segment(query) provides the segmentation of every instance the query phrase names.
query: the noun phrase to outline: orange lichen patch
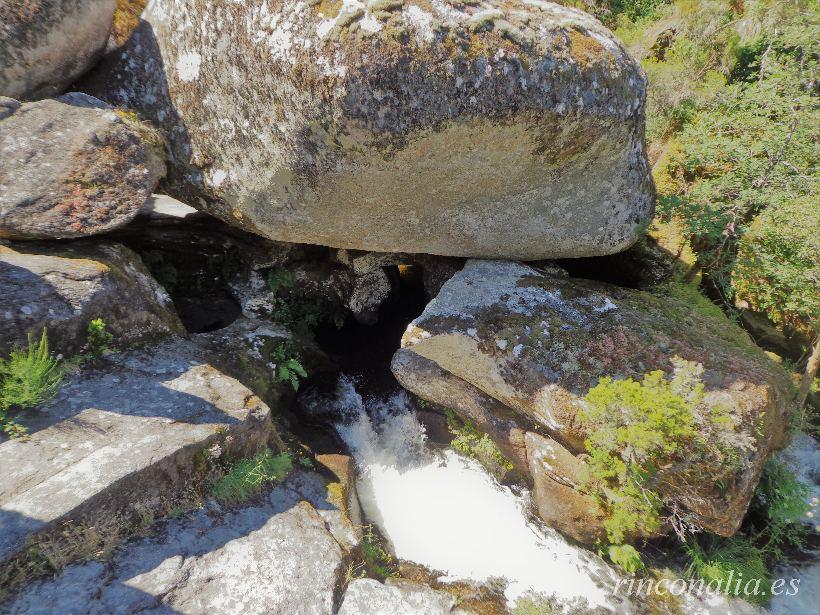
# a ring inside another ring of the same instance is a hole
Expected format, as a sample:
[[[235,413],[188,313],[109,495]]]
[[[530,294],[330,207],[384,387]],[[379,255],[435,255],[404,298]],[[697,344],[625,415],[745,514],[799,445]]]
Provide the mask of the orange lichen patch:
[[[570,50],[572,57],[578,61],[583,66],[599,60],[606,56],[603,45],[596,40],[576,30],[570,30],[568,34],[570,41]]]
[[[140,16],[147,4],[148,0],[117,0],[117,7],[115,11],[111,34],[115,42],[119,45],[123,44],[130,36],[139,23]]]
[[[6,2],[0,3],[0,22],[7,26],[12,27],[24,25],[32,22],[42,13],[44,8],[47,12],[48,7],[43,7],[45,3],[41,0],[19,0],[15,2]]]
[[[333,19],[338,16],[342,6],[342,0],[321,0],[311,6],[327,19]]]

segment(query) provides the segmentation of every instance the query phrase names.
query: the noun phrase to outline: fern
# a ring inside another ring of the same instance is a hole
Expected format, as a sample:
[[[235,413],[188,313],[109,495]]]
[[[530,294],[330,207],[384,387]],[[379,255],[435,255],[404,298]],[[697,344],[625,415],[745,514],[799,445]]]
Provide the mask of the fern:
[[[17,348],[13,349],[8,360],[0,360],[0,428],[13,437],[25,434],[25,429],[10,419],[7,413],[11,410],[23,410],[35,407],[56,396],[62,382],[62,372],[57,359],[50,357],[47,334],[44,328],[39,342],[35,342],[33,336],[29,333],[27,349]]]

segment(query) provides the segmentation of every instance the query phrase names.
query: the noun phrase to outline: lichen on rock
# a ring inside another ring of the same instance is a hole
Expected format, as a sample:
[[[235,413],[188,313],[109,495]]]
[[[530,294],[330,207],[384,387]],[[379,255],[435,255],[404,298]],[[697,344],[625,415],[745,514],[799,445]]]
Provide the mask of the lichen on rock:
[[[458,5],[442,2],[307,2],[256,0],[245,3],[161,0],[151,3],[133,37],[84,85],[89,91],[116,104],[132,107],[164,129],[171,151],[170,185],[178,196],[229,222],[273,239],[379,251],[528,259],[613,253],[630,245],[652,212],[653,190],[644,148],[643,122],[646,81],[641,69],[609,31],[587,14],[546,2],[487,1]]]

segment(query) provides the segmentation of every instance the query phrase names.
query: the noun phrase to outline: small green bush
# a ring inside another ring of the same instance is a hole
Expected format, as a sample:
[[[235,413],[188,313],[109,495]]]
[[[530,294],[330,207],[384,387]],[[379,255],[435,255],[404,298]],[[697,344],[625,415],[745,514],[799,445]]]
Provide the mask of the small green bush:
[[[109,350],[110,345],[113,340],[113,335],[106,330],[107,326],[102,318],[97,318],[90,321],[87,327],[87,345],[89,353],[96,358],[101,357],[105,352]]]
[[[62,381],[62,371],[58,360],[50,356],[46,331],[44,328],[39,342],[35,342],[33,336],[29,333],[27,349],[16,348],[11,351],[8,361],[0,359],[0,428],[12,437],[24,435],[27,431],[9,417],[9,411],[33,408],[54,397],[60,388]]]
[[[281,382],[289,382],[295,391],[298,391],[300,385],[301,379],[308,377],[308,373],[304,368],[301,362],[301,358],[292,341],[286,340],[279,343],[274,350],[271,357],[276,366],[276,371],[277,379]]]
[[[725,539],[710,535],[699,541],[691,540],[684,544],[684,549],[690,561],[685,574],[691,577],[697,577],[704,580],[710,587],[728,595],[742,597],[748,600],[762,604],[768,600],[768,591],[771,586],[770,576],[761,552],[749,538],[740,535]],[[760,580],[757,594],[750,592],[749,596],[743,592],[746,582]],[[729,579],[742,581],[739,585],[733,582],[729,583]]]
[[[270,270],[267,279],[268,286],[273,295],[277,295],[279,290],[282,288],[292,288],[294,284],[294,278],[293,273],[283,267],[277,267]]]
[[[370,573],[378,578],[396,577],[399,573],[396,565],[391,555],[384,545],[384,541],[372,525],[365,526],[360,545],[363,559],[366,567]]]
[[[607,549],[607,555],[612,562],[620,567],[629,574],[634,574],[645,567],[640,554],[632,545],[610,545]]]
[[[212,494],[218,501],[228,504],[237,504],[260,492],[265,484],[275,481],[282,481],[292,469],[292,461],[289,453],[285,452],[275,456],[268,448],[267,449],[253,457],[241,460],[235,463],[229,471],[220,478],[212,488]]]
[[[579,414],[580,422],[590,431],[585,446],[589,456],[585,488],[597,499],[605,513],[604,525],[609,543],[618,547],[639,533],[652,533],[660,527],[660,514],[665,503],[656,490],[659,468],[684,461],[694,461],[689,470],[678,475],[678,480],[718,482],[741,468],[742,451],[753,445],[749,435],[738,432],[735,418],[726,408],[704,404],[703,366],[674,357],[674,374],[668,379],[662,371],[649,372],[640,383],[632,379],[618,380],[603,378],[585,396],[585,407]],[[629,561],[639,554],[633,550],[616,549],[613,553],[631,567],[639,564]],[[702,467],[720,468],[709,477],[702,474]]]

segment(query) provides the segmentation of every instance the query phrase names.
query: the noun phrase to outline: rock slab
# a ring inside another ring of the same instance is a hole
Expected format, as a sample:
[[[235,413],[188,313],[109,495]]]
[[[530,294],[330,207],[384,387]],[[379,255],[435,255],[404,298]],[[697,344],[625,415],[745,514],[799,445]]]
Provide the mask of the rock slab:
[[[0,443],[0,562],[17,553],[30,537],[59,527],[64,520],[96,524],[101,531],[120,514],[126,518],[141,509],[150,510],[162,509],[201,470],[199,457],[203,450],[216,446],[214,454],[251,455],[267,443],[271,430],[270,409],[245,386],[215,369],[196,346],[184,340],[173,340],[153,349],[113,355],[103,367],[86,369],[68,379],[56,397],[40,409],[16,418],[32,432],[27,440],[7,440]]]
[[[28,333],[39,339],[43,329],[47,329],[51,351],[69,356],[81,351],[86,343],[86,330],[90,319],[103,318],[108,332],[114,335],[114,343],[122,347],[132,344],[156,341],[171,334],[185,332],[168,295],[150,275],[138,256],[122,244],[80,241],[65,244],[17,243],[0,246],[0,356],[6,356],[13,346],[25,346]]]
[[[236,613],[266,615],[330,615],[344,579],[345,553],[328,529],[325,514],[333,508],[326,500],[301,491],[305,484],[323,484],[320,475],[297,471],[259,503],[226,512],[214,504],[193,512],[190,517],[168,522],[153,536],[127,543],[109,563],[91,562],[68,567],[55,578],[34,584],[14,600],[4,612],[31,615],[52,613],[56,610],[73,613],[163,613],[231,615]]]

